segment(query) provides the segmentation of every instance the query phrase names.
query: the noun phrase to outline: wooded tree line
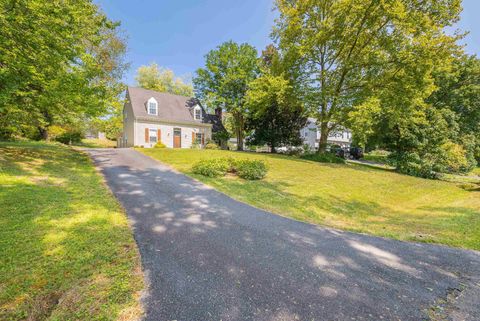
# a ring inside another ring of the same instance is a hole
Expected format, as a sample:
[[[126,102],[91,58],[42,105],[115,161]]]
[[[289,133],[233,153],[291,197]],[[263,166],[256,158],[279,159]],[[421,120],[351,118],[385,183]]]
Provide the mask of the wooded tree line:
[[[119,95],[124,88],[120,82],[126,65],[123,60],[126,47],[125,42],[119,31],[119,24],[108,19],[91,0],[2,0],[0,7],[0,137],[24,136],[31,138],[49,139],[49,134],[61,134],[69,129],[76,130],[97,117],[107,115],[119,105]]]
[[[341,126],[349,127],[353,132],[355,144],[372,149],[381,148],[391,151],[391,158],[400,172],[426,177],[433,177],[439,172],[468,172],[480,158],[480,64],[478,58],[465,54],[458,42],[462,37],[461,33],[447,33],[446,29],[458,21],[461,10],[461,0],[430,1],[398,0],[305,0],[301,1],[277,0],[276,5],[279,15],[272,31],[273,44],[264,50],[259,60],[253,46],[228,42],[207,54],[205,67],[198,70],[194,82],[196,93],[207,105],[221,106],[233,116],[235,132],[240,150],[246,130],[254,143],[270,145],[273,149],[278,146],[299,143],[298,130],[307,116],[316,118],[321,135],[318,153],[326,152],[328,134]]]

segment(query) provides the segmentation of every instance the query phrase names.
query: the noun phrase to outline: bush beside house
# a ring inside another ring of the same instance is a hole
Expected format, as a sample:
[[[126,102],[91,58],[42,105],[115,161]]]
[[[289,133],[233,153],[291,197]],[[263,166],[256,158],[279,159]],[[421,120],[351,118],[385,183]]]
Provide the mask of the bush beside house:
[[[216,158],[212,159],[202,160],[193,165],[192,170],[193,173],[209,177],[219,177],[224,176],[228,173],[235,174],[244,179],[249,180],[258,180],[264,178],[267,172],[267,167],[264,161],[258,160],[239,160],[231,158]]]

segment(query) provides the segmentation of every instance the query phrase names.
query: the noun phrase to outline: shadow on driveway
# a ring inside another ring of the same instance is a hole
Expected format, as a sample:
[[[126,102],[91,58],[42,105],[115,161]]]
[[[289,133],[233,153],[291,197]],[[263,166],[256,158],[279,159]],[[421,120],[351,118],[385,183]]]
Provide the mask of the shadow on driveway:
[[[423,320],[436,313],[430,308],[446,300],[444,313],[472,320],[479,311],[480,301],[478,296],[461,306],[455,302],[479,281],[480,269],[480,253],[434,245],[410,243],[328,229],[284,218],[252,207],[237,201],[173,170],[132,149],[87,150],[105,176],[109,186],[126,209],[140,250],[148,284],[145,298],[146,320],[409,320]]]

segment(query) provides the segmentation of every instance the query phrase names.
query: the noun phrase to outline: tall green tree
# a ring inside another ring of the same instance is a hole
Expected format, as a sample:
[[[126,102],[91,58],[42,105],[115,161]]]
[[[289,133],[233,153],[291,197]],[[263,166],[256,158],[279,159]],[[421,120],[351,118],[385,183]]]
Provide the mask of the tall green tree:
[[[405,121],[404,125],[408,124],[412,117],[422,117],[425,108],[424,99],[430,95],[434,88],[431,74],[433,66],[443,63],[446,54],[454,45],[456,37],[445,35],[444,28],[458,20],[461,9],[460,0],[432,1],[398,0],[309,0],[302,1],[277,0],[275,4],[280,14],[272,33],[280,49],[290,60],[311,115],[317,119],[321,134],[319,152],[325,151],[328,134],[338,126],[346,124],[354,107],[374,98],[379,98],[382,108],[389,108],[390,126],[394,127]]]
[[[0,3],[0,89],[0,135],[5,136],[13,134],[33,134],[34,129],[41,138],[48,138],[48,129],[52,124],[68,122],[74,118],[93,117],[105,112],[109,103],[117,94],[119,75],[122,71],[123,65],[117,63],[122,59],[125,49],[122,41],[117,35],[119,25],[109,20],[91,0],[54,0],[50,1],[30,0],[19,1],[7,0]],[[112,41],[114,37],[122,44],[115,47]]]
[[[278,52],[274,46],[270,45],[263,52],[260,62],[261,70],[261,75],[256,79],[250,82],[246,97],[246,104],[248,112],[247,123],[247,127],[251,132],[249,139],[250,143],[257,145],[262,145],[266,144],[270,147],[272,152],[275,153],[278,146],[297,146],[301,144],[300,130],[305,126],[307,118],[304,115],[304,110],[287,75],[284,71],[284,63]]]
[[[437,88],[427,100],[435,108],[441,111],[448,110],[455,113],[455,119],[458,124],[458,140],[471,140],[477,161],[480,162],[480,61],[475,55],[469,55],[463,54],[454,57],[451,68],[444,68],[440,69],[434,73],[435,84]]]
[[[245,124],[247,113],[247,108],[245,99],[249,83],[257,77],[259,73],[259,68],[257,58],[257,50],[252,46],[248,44],[240,44],[230,41],[224,43],[206,55],[206,60],[205,67],[197,70],[196,75],[193,80],[197,96],[200,99],[208,106],[213,106],[222,108],[232,115],[233,119],[235,133],[238,149],[243,150],[245,131]]]
[[[136,77],[135,78],[139,86],[143,88],[163,92],[189,97],[193,97],[193,86],[185,81],[183,78],[175,76],[172,70],[163,67],[159,67],[156,63],[153,63],[148,66],[142,66],[138,68]]]

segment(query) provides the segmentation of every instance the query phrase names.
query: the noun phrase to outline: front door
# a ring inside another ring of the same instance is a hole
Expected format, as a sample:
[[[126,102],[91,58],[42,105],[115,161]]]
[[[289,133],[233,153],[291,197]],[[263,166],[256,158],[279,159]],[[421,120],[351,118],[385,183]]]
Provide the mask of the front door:
[[[174,128],[173,143],[173,147],[176,148],[181,148],[181,129],[179,128]]]

